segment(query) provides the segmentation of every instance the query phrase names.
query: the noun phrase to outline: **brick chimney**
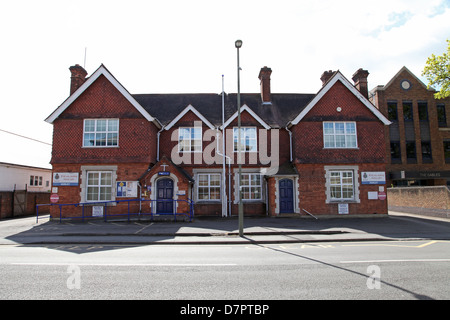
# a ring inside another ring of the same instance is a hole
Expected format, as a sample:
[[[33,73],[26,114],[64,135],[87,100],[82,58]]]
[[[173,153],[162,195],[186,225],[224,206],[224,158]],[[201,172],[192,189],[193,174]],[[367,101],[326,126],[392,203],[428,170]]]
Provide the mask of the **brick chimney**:
[[[322,82],[322,86],[324,86],[333,75],[334,75],[335,71],[330,70],[328,71],[324,71],[324,72],[321,77],[320,79]]]
[[[79,65],[77,64],[74,66],[72,66],[68,69],[72,72],[71,73],[70,96],[71,95],[86,81],[86,77],[87,73],[85,69]]]
[[[271,103],[271,94],[270,81],[270,77],[272,72],[271,68],[266,67],[265,65],[260,71],[258,78],[260,79],[261,96],[263,104],[266,103]]]
[[[352,78],[355,84],[355,86],[364,97],[368,99],[368,83],[367,78],[369,74],[369,72],[360,68],[354,74]]]

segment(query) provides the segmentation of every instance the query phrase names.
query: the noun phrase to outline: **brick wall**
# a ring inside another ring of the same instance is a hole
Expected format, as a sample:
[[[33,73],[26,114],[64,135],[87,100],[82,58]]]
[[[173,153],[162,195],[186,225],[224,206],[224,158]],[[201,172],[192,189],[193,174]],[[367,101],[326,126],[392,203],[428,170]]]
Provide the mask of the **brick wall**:
[[[155,162],[156,155],[157,128],[153,123],[149,123],[123,96],[105,77],[101,76],[75,101],[64,111],[54,123],[53,128],[53,146],[51,163],[86,163],[97,161],[104,163],[125,162]],[[84,119],[94,119],[96,118],[119,118],[119,138],[118,147],[98,148],[83,148],[83,131]]]
[[[381,87],[376,90],[372,100],[384,115],[388,116],[388,102],[393,101],[397,101],[397,112],[398,120],[392,125],[385,128],[385,148],[387,156],[387,172],[404,171],[434,171],[449,170],[450,165],[445,163],[445,158],[443,144],[443,140],[450,139],[450,131],[446,128],[439,129],[436,107],[437,104],[444,103],[446,108],[447,124],[450,120],[450,98],[439,100],[435,100],[433,91],[430,91],[409,72],[405,69],[392,79],[388,87]],[[428,110],[428,121],[430,133],[430,139],[425,139],[431,143],[433,163],[423,163],[422,158],[421,141],[421,133],[418,109],[418,102],[427,102]],[[399,140],[401,148],[401,163],[395,164],[391,164],[390,153],[390,128],[398,125],[399,136]],[[413,112],[414,138],[405,136],[405,122],[403,119],[403,101],[412,102]],[[417,164],[408,164],[406,154],[406,141],[415,141]],[[411,85],[410,89],[406,90],[402,89],[401,84],[403,80],[409,81]],[[441,184],[445,184],[445,180],[434,180],[435,185]]]
[[[25,192],[25,199],[24,212],[21,213],[17,212],[17,207],[14,214],[13,211],[14,203],[13,205],[14,192],[8,192],[0,192],[0,219],[16,217],[21,216],[32,215],[36,214],[36,204],[46,204],[50,203],[50,193],[46,192]],[[49,207],[44,206],[39,208],[39,214],[49,214]]]
[[[441,209],[446,210],[450,209],[450,190],[445,186],[433,186],[431,187],[425,187],[391,188],[388,189],[388,201],[389,207],[405,207],[429,209]]]

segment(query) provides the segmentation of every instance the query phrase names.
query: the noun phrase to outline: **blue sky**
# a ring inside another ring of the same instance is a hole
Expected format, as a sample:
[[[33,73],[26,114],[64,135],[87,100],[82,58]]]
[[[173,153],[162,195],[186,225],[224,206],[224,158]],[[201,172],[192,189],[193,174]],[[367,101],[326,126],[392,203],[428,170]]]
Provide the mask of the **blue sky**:
[[[341,70],[349,80],[356,69],[363,68],[369,71],[369,88],[386,83],[405,65],[420,78],[427,57],[433,54],[442,54],[446,48],[446,39],[450,39],[450,0],[380,0],[374,1],[336,0],[240,0],[216,1],[212,0],[170,1],[118,1],[80,0],[36,1],[24,0],[20,1],[2,1],[0,5],[0,26],[3,31],[2,36],[0,91],[0,129],[31,137],[46,142],[51,142],[52,126],[44,122],[45,118],[65,100],[69,94],[70,74],[68,67],[77,63],[83,65],[87,47],[86,69],[90,75],[103,63],[131,93],[221,92],[221,75],[225,74],[225,92],[236,92],[236,50],[233,43],[238,38],[243,40],[241,55],[241,92],[259,92],[258,72],[262,66],[272,67],[272,93],[316,93],[321,87],[320,77],[324,70]],[[6,162],[49,167],[50,146],[22,138],[0,131],[0,162]]]

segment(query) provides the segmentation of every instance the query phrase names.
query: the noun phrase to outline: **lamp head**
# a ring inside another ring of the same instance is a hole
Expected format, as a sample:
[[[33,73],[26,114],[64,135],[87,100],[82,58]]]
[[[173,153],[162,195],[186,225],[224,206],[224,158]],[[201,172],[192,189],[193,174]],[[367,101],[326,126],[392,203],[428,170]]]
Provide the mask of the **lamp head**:
[[[240,47],[241,49],[242,44],[242,40],[236,40],[235,43],[235,47],[239,49]]]

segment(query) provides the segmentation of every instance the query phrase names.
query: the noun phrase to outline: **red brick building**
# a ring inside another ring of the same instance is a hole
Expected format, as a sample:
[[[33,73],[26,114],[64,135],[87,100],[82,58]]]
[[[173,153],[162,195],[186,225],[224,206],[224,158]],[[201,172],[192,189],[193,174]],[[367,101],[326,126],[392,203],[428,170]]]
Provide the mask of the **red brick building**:
[[[370,99],[385,116],[393,123],[385,129],[385,151],[388,156],[387,172],[388,186],[427,186],[450,185],[450,129],[448,125],[448,116],[450,112],[450,98],[442,99],[434,99],[435,89],[429,88],[407,68],[403,67],[386,85],[377,87],[372,90]]]
[[[271,68],[263,67],[260,72],[261,92],[253,94],[241,94],[241,141],[238,141],[236,94],[130,94],[102,64],[88,79],[87,72],[77,65],[72,67],[71,95],[45,120],[54,125],[52,158],[54,191],[59,195],[59,204],[83,204],[52,208],[52,217],[88,217],[98,214],[98,206],[108,202],[99,214],[121,214],[129,212],[140,214],[184,213],[193,207],[196,215],[232,216],[238,213],[239,188],[242,193],[245,215],[277,215],[287,213],[310,213],[314,215],[360,214],[386,214],[384,130],[391,123],[367,99],[367,71],[360,69],[353,75],[354,85],[339,72],[325,72],[322,76],[323,86],[317,94],[274,94],[270,92]],[[238,188],[238,161],[242,163],[242,183]],[[119,200],[141,199],[129,203]]]

